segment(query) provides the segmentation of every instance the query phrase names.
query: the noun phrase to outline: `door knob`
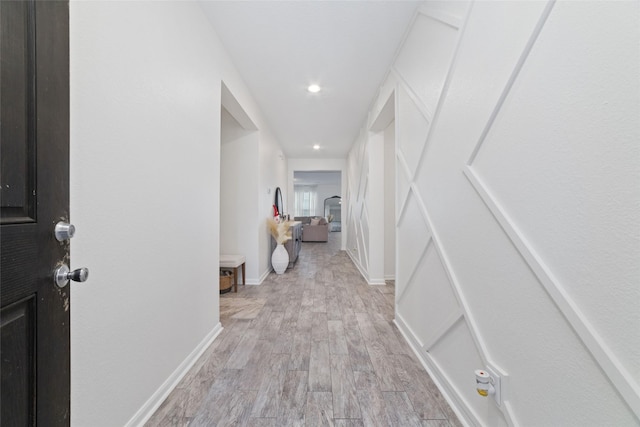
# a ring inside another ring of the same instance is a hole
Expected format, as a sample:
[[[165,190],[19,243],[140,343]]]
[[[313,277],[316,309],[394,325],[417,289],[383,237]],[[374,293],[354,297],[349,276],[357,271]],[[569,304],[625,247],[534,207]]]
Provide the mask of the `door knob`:
[[[54,272],[54,281],[58,287],[63,288],[67,285],[70,280],[77,282],[84,282],[88,279],[89,271],[87,268],[81,268],[71,271],[69,269],[67,265],[60,265]]]
[[[71,239],[75,233],[75,226],[71,224],[61,221],[56,224],[54,231],[55,236],[58,241],[62,241]]]

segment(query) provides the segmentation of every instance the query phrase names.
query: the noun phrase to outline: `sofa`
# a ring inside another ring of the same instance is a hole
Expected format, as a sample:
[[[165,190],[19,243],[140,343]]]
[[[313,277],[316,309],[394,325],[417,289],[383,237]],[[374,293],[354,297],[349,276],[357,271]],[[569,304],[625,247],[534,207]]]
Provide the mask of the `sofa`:
[[[302,242],[328,242],[329,225],[324,217],[295,217],[294,220],[302,222]]]

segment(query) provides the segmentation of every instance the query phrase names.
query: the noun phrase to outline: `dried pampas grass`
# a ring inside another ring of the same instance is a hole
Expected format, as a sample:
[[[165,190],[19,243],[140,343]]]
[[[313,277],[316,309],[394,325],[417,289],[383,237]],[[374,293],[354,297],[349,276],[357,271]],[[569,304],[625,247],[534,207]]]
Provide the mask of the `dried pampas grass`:
[[[271,218],[267,218],[267,224],[270,232],[278,244],[283,244],[287,241],[292,238],[290,230],[290,221],[283,221],[278,223],[275,219]]]

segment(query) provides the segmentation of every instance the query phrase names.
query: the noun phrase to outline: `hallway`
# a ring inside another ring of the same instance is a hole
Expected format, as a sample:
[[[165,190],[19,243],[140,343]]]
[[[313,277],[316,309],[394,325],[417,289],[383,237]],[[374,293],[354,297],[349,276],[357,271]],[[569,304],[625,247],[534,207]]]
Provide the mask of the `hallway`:
[[[237,294],[228,293],[220,297],[222,332],[148,422],[147,426],[223,426],[230,425],[253,426],[317,425],[328,426],[420,426],[439,427],[460,425],[456,417],[392,322],[394,314],[394,286],[367,286],[345,251],[340,251],[340,233],[330,233],[329,243],[304,243],[297,264],[280,277],[272,273],[261,286],[240,286]]]

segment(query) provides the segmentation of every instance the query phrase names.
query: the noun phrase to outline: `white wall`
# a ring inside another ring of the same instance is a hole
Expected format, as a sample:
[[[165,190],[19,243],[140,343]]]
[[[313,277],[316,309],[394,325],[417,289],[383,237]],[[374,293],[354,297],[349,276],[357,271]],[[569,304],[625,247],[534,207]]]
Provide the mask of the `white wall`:
[[[640,244],[640,87],[639,2],[559,2],[474,2],[469,14],[463,2],[428,2],[416,18],[348,160],[352,213],[358,208],[358,197],[367,195],[352,180],[360,183],[370,168],[366,161],[372,136],[366,133],[383,110],[391,93],[395,98],[397,153],[397,246],[396,321],[461,416],[471,425],[504,425],[623,426],[640,425],[640,310]],[[507,374],[502,407],[475,392],[473,370],[489,366]],[[366,229],[355,213],[350,229]]]
[[[267,129],[258,110],[211,27],[195,2],[70,2],[71,137],[71,217],[78,230],[72,245],[72,266],[86,266],[92,271],[89,282],[73,288],[71,306],[71,417],[73,426],[95,426],[134,425],[144,420],[219,330],[218,290],[221,84],[223,80],[260,129]]]
[[[284,199],[284,203],[287,207],[289,213],[293,214],[294,210],[294,172],[299,171],[341,171],[341,191],[337,194],[331,194],[341,196],[344,202],[346,195],[346,178],[345,180],[347,165],[345,159],[287,159],[287,192],[283,195]],[[346,249],[347,235],[343,227],[341,235],[342,241],[342,250]],[[324,199],[319,202],[323,203]]]

